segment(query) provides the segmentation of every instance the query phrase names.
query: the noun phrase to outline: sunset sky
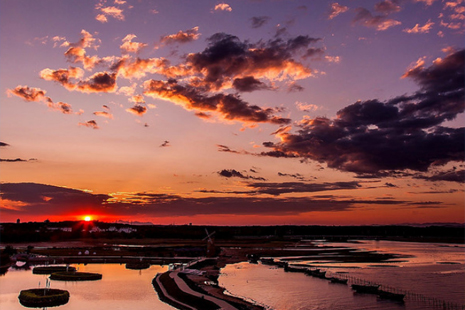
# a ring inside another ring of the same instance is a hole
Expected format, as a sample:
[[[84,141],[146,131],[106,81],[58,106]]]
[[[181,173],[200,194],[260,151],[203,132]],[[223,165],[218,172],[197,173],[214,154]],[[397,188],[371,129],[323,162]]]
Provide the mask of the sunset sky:
[[[464,222],[464,38],[465,26],[465,0],[308,1],[250,0],[225,1],[61,1],[0,0],[0,222],[84,219],[85,215],[101,221],[125,220],[163,224],[257,225],[281,224],[338,225]]]

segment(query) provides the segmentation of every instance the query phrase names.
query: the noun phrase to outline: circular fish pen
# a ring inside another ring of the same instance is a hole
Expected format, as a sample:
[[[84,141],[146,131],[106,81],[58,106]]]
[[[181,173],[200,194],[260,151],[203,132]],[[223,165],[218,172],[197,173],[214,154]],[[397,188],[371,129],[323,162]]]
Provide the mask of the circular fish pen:
[[[147,269],[151,266],[150,263],[146,262],[133,262],[131,263],[126,263],[126,269],[130,269],[137,270]]]
[[[55,289],[47,289],[49,288],[42,289],[30,289],[21,291],[18,297],[19,301],[23,306],[28,307],[36,308],[51,307],[59,306],[68,303],[70,297],[69,292],[65,290]]]
[[[50,275],[50,279],[52,280],[69,281],[87,281],[98,280],[102,279],[102,274],[97,273],[79,272],[55,272]]]

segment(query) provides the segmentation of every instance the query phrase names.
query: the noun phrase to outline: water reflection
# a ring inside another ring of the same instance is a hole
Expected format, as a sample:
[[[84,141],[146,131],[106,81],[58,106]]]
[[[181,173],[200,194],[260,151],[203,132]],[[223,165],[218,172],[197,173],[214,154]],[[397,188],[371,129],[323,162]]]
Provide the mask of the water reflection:
[[[465,290],[465,263],[464,246],[452,246],[440,244],[433,244],[381,241],[367,241],[359,243],[327,244],[333,246],[350,246],[356,250],[375,251],[385,253],[401,254],[404,258],[382,263],[347,263],[318,260],[318,265],[313,261],[292,261],[293,264],[306,264],[318,267],[328,271],[328,277],[335,273],[346,273],[352,277],[412,292],[459,305],[465,305],[465,298],[463,294]],[[287,273],[278,268],[269,266],[242,263],[225,267],[219,280],[220,284],[228,289],[232,294],[250,298],[266,305],[275,310],[300,309],[342,309],[346,310],[359,309],[404,309],[409,310],[432,309],[438,309],[436,304],[421,302],[408,297],[404,304],[370,295],[354,293],[349,286],[335,285],[326,280],[306,276],[300,273]]]
[[[87,272],[101,273],[103,276],[102,280],[96,281],[74,282],[51,281],[51,288],[64,289],[70,291],[70,298],[69,303],[55,309],[71,310],[94,309],[143,309],[172,310],[172,307],[160,301],[151,283],[156,274],[167,270],[167,266],[151,266],[150,268],[142,270],[136,270],[126,269],[124,264],[87,264],[89,265],[76,264],[80,271]],[[10,268],[8,272],[4,276],[0,278],[0,308],[5,309],[14,310],[25,309],[18,301],[19,292],[24,289],[35,288],[39,287],[39,281],[43,285],[48,277],[48,275],[40,275],[32,274],[32,270],[17,270]]]

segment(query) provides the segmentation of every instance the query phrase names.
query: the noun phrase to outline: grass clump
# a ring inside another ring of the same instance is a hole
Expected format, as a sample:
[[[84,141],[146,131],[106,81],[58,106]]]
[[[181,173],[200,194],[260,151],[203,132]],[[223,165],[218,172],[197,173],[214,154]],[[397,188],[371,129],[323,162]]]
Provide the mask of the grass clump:
[[[54,280],[69,281],[83,281],[98,280],[102,279],[102,275],[98,273],[78,272],[55,272],[50,275],[50,279]]]
[[[65,271],[71,272],[75,272],[76,270],[76,268],[71,266],[68,267],[64,266],[45,266],[43,267],[36,267],[32,269],[33,274],[51,274],[57,272],[67,272]]]
[[[26,307],[34,307],[38,308],[47,307],[52,307],[61,305],[66,304],[69,300],[69,292],[65,290],[55,289],[30,289],[26,290],[22,290],[19,295],[18,298],[21,304]]]

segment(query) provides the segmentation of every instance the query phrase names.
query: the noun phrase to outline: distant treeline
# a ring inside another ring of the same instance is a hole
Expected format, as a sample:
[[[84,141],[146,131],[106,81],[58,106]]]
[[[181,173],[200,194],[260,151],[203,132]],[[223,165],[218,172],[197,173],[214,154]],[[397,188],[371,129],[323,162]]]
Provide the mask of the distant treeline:
[[[206,237],[205,227],[210,233],[215,232],[214,237],[217,241],[224,240],[255,238],[278,239],[323,239],[339,241],[350,239],[383,239],[407,241],[452,242],[461,243],[465,242],[465,225],[433,226],[421,227],[392,225],[384,226],[295,226],[291,225],[275,226],[208,226],[186,225],[134,225],[98,222],[65,221],[67,222],[53,222],[3,223],[0,227],[0,243],[25,242],[58,241],[87,238],[97,239],[101,238],[114,239],[170,239],[174,238],[179,239],[201,240]]]

